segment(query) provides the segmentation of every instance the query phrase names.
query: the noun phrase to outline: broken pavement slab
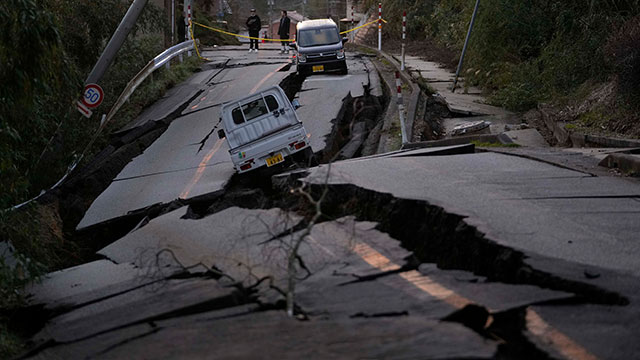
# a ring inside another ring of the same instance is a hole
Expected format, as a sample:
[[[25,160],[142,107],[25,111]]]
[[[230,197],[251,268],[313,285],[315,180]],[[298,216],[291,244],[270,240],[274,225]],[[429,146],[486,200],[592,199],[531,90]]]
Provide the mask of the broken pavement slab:
[[[504,134],[510,138],[513,142],[513,143],[521,146],[532,147],[549,147],[549,145],[541,134],[535,129],[523,129],[521,130],[515,130],[505,131]]]
[[[381,193],[390,193],[399,198],[423,200],[465,217],[467,223],[503,245],[524,251],[640,275],[640,268],[637,264],[637,254],[640,250],[635,241],[635,233],[640,230],[636,217],[640,204],[634,198],[640,193],[637,184],[613,178],[591,177],[584,174],[523,158],[491,153],[435,157],[378,158],[367,161],[337,162],[332,164],[329,184],[350,184]],[[313,170],[306,180],[318,184],[325,182],[327,165]],[[607,212],[614,207],[617,211],[613,213]],[[610,262],[611,257],[618,260],[614,263]],[[616,246],[607,246],[614,241]],[[592,211],[579,211],[588,208]]]
[[[465,117],[444,118],[442,124],[449,138],[455,127],[467,125],[475,122],[482,121],[489,123],[489,130],[491,134],[500,134],[506,131],[514,137],[512,141],[522,146],[535,146],[548,147],[546,141],[533,129],[523,133],[513,133],[506,129],[513,125],[517,125],[522,121],[515,113],[498,107],[486,104],[486,100],[478,89],[460,89],[456,93],[451,92],[455,75],[437,63],[423,60],[412,56],[406,56],[406,67],[409,72],[419,73],[436,92],[436,96],[442,97],[453,115],[465,115]],[[470,133],[475,136],[478,133]]]
[[[525,312],[526,329],[524,333],[528,340],[552,356],[559,358],[592,359],[626,359],[633,358],[640,350],[640,344],[636,341],[627,341],[636,338],[640,330],[640,314],[637,309],[631,309],[627,307],[607,307],[596,304],[577,304],[573,306],[556,306],[540,304],[532,306]],[[555,327],[549,326],[552,318]]]
[[[93,336],[138,324],[150,322],[191,313],[230,307],[243,303],[246,299],[233,287],[223,287],[215,280],[203,278],[192,279],[176,279],[137,288],[98,301],[62,314],[49,320],[45,327],[33,339],[38,343],[45,343],[52,340],[59,343],[79,341]]]
[[[456,323],[427,320],[417,316],[405,316],[385,318],[344,318],[332,320],[301,321],[288,317],[282,311],[265,311],[226,317],[217,315],[213,312],[165,320],[154,321],[153,325],[143,324],[130,328],[108,333],[70,344],[62,344],[45,350],[39,358],[50,358],[54,357],[110,359],[119,358],[150,358],[159,359],[192,358],[236,359],[257,358],[302,359],[355,358],[415,358],[446,359],[454,358],[493,359],[499,343],[484,338],[466,327]]]
[[[44,304],[47,309],[65,308],[77,306],[95,301],[122,292],[152,283],[176,273],[176,269],[166,269],[162,272],[154,270],[153,272],[136,267],[131,264],[116,264],[107,260],[99,260],[50,273],[43,277],[40,282],[29,284],[24,291],[30,305]]]
[[[161,256],[170,264],[181,266],[195,272],[210,270],[221,272],[224,276],[223,282],[244,282],[245,287],[252,286],[265,276],[276,275],[283,276],[283,267],[287,264],[277,260],[284,256],[279,249],[268,242],[297,225],[301,218],[280,209],[254,210],[231,207],[212,215],[196,220],[183,218],[188,209],[184,207],[154,219],[147,225],[129,234],[101,250],[97,253],[117,263],[134,263],[141,267],[145,267],[156,262],[157,256]]]
[[[302,106],[295,111],[311,136],[311,146],[314,152],[323,151],[332,141],[330,137],[336,120],[339,116],[343,105],[343,100],[348,96],[354,98],[364,96],[366,86],[370,91],[371,96],[382,96],[382,90],[380,80],[369,58],[348,59],[349,74],[345,75],[325,74],[314,74],[306,77],[303,83],[297,98]],[[318,117],[318,114],[325,114],[326,121],[308,121]]]
[[[501,108],[485,104],[485,98],[474,91],[471,93],[466,93],[461,89],[454,93],[450,92],[454,81],[455,74],[449,71],[437,63],[423,60],[419,58],[411,56],[405,56],[405,64],[409,72],[416,72],[420,74],[437,93],[437,94],[445,99],[448,107],[454,113],[470,115],[494,115],[511,117],[516,114]]]
[[[365,314],[372,317],[376,314],[395,314],[406,313],[432,319],[443,318],[467,303],[477,304],[493,311],[502,311],[524,306],[532,303],[572,298],[573,294],[526,285],[491,283],[484,278],[465,271],[440,270],[433,264],[421,264],[419,272],[414,270],[415,265],[406,263],[416,261],[410,252],[401,247],[401,242],[374,228],[378,224],[366,222],[354,222],[352,216],[314,226],[309,239],[308,248],[323,251],[333,256],[324,263],[309,261],[309,253],[301,252],[301,256],[312,271],[309,277],[297,285],[296,303],[310,315],[328,319]],[[345,242],[353,243],[352,249],[347,252],[334,250],[330,244],[337,244],[339,249],[344,249]]]
[[[623,173],[630,176],[640,176],[640,154],[632,154],[614,153],[606,156],[599,164],[601,166],[618,169]]]

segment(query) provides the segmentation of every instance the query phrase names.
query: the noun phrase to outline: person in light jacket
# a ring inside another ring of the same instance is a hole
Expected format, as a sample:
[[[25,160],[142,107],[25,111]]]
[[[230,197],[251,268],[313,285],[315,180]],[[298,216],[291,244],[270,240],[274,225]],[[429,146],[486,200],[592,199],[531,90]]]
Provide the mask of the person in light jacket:
[[[251,10],[251,14],[248,18],[246,22],[247,27],[249,32],[249,36],[253,38],[259,38],[259,32],[261,28],[261,22],[260,18],[256,15],[256,11],[253,7]],[[253,51],[258,52],[258,39],[250,39],[250,47],[249,52]]]
[[[289,39],[290,25],[290,20],[287,16],[287,11],[282,9],[281,13],[281,17],[278,32],[278,34],[282,40]],[[289,53],[289,41],[282,41],[281,43],[282,45],[280,53]]]

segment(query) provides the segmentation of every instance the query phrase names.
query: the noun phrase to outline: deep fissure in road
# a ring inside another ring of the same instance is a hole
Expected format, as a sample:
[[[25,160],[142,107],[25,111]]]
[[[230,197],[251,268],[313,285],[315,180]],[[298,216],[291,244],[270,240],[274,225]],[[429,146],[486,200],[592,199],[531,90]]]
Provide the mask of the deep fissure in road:
[[[619,294],[582,282],[564,279],[535,269],[525,263],[525,254],[493,242],[472,226],[466,225],[464,217],[446,212],[443,208],[422,201],[395,198],[391,195],[364,189],[351,185],[329,185],[329,192],[322,205],[325,222],[353,214],[360,221],[378,222],[377,229],[400,241],[405,248],[412,251],[413,255],[400,270],[370,276],[366,279],[356,279],[352,282],[367,281],[417,268],[419,263],[432,263],[445,270],[464,270],[486,277],[488,282],[501,282],[511,284],[526,284],[575,294],[572,298],[563,300],[567,303],[578,304],[590,303],[609,305],[626,305],[629,301]],[[482,306],[470,305],[442,319],[461,323],[489,339],[503,339],[495,359],[552,359],[549,355],[531,343],[525,335],[526,327],[525,317],[528,305],[492,314]],[[197,219],[211,215],[233,206],[254,209],[279,208],[294,212],[308,219],[313,210],[303,198],[293,195],[291,189],[300,185],[296,180],[306,175],[305,171],[299,171],[288,177],[280,177],[273,187],[265,183],[256,188],[246,188],[241,182],[233,181],[222,196],[214,201],[190,205],[185,218]],[[317,196],[326,185],[310,185],[306,189]],[[490,326],[484,327],[490,315],[493,320]],[[378,316],[403,316],[395,313]],[[305,227],[304,221],[299,227]]]

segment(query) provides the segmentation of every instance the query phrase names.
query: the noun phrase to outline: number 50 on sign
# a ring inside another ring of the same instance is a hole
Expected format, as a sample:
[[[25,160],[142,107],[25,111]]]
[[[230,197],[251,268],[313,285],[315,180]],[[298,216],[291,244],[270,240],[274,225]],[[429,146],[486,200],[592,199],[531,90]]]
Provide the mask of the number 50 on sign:
[[[104,96],[103,89],[99,85],[95,84],[87,84],[84,89],[84,93],[83,96],[82,101],[87,107],[92,108],[99,106],[103,100]]]

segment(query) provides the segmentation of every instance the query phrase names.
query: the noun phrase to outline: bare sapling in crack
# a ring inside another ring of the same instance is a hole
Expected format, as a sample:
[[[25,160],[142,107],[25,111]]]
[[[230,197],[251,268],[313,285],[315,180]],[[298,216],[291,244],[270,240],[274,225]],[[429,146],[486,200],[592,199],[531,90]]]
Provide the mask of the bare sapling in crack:
[[[292,235],[292,241],[287,260],[287,273],[286,310],[288,316],[293,317],[294,315],[296,278],[297,272],[297,264],[301,261],[298,253],[301,245],[310,234],[312,229],[322,216],[322,203],[326,196],[329,188],[327,185],[331,168],[331,163],[329,163],[325,179],[325,185],[320,196],[316,200],[313,196],[310,191],[305,189],[306,185],[305,183],[298,187],[291,190],[291,193],[301,195],[313,206],[314,212],[306,227],[299,233]]]

